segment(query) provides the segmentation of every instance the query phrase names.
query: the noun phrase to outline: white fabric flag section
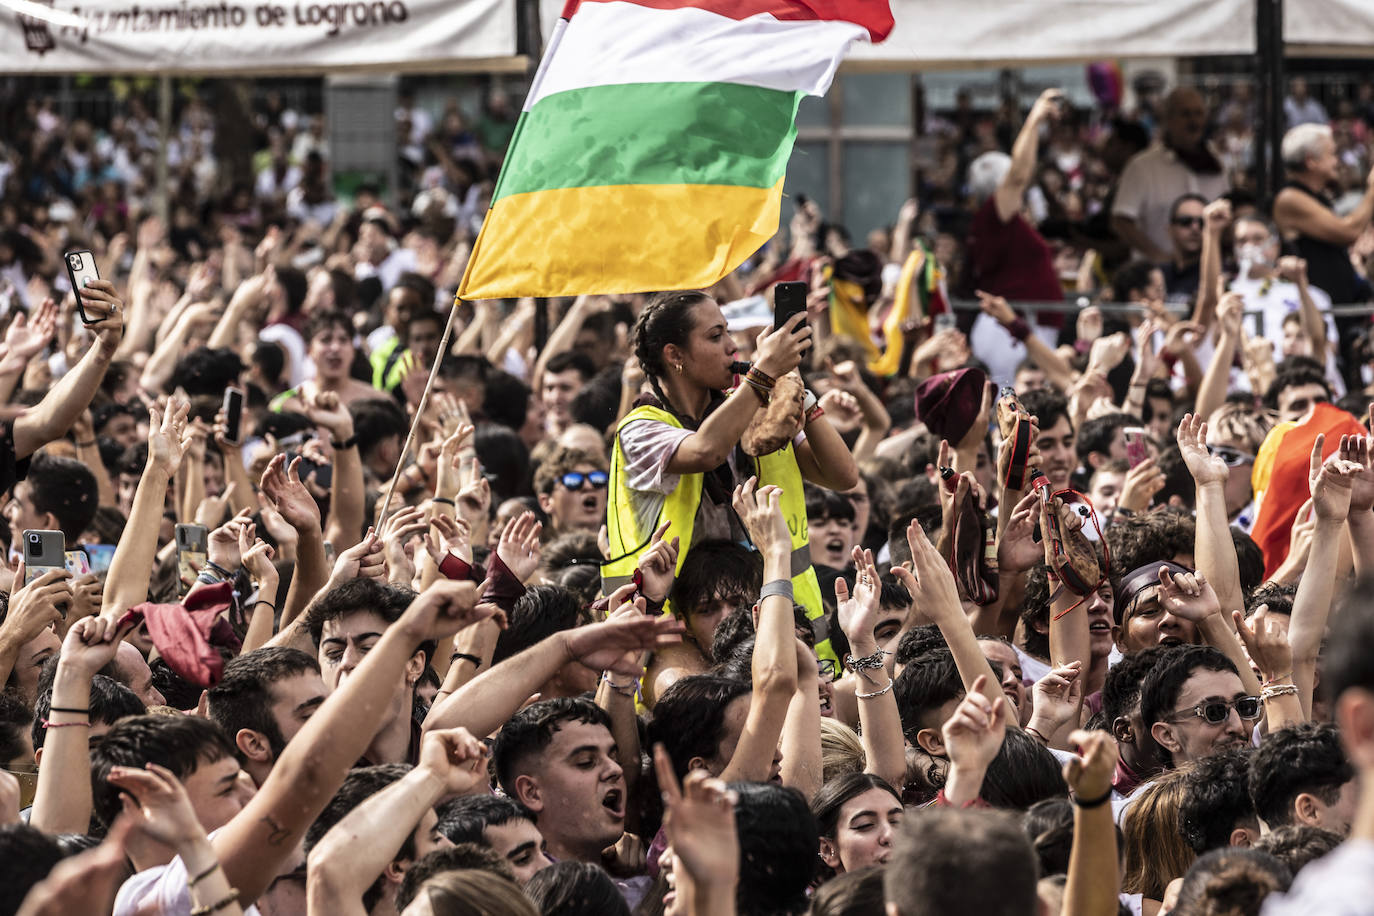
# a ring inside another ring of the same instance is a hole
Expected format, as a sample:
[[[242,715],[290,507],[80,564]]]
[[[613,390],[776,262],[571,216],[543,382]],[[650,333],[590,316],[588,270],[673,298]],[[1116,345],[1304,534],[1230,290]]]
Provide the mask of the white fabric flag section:
[[[463,62],[509,58],[515,54],[515,13],[508,0],[172,0],[0,0],[0,71],[13,73],[72,72],[133,72],[183,74],[339,71],[362,69],[461,69]]]
[[[891,69],[969,68],[984,65],[1016,66],[1020,64],[1130,58],[1254,54],[1254,0],[891,0],[896,28],[883,43],[853,42],[845,59],[868,68]],[[1295,16],[1306,15],[1310,4],[1368,8],[1372,0],[1289,0],[1284,9],[1291,29]],[[541,21],[546,41],[564,5],[564,0],[541,0]]]

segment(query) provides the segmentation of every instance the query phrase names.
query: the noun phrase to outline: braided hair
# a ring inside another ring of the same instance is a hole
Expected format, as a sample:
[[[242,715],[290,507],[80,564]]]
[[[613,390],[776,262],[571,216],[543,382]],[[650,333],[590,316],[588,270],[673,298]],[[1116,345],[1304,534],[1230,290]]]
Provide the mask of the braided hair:
[[[633,351],[661,407],[674,415],[687,428],[696,430],[701,422],[683,414],[672,404],[661,385],[660,379],[668,374],[668,367],[663,357],[664,347],[670,344],[686,347],[693,327],[691,309],[702,302],[710,301],[710,296],[700,290],[660,292],[652,296],[637,319],[632,334]],[[716,505],[728,505],[735,480],[727,461],[704,475],[703,486],[706,494]],[[745,473],[757,473],[756,465],[737,442],[734,451],[737,466]],[[702,420],[726,400],[720,391],[712,391]]]
[[[663,348],[670,344],[686,346],[692,329],[691,311],[694,306],[710,298],[702,291],[673,291],[656,293],[650,299],[637,319],[632,333],[633,351],[657,398],[663,407],[683,419],[661,388],[660,378],[667,375],[668,367],[663,357]]]

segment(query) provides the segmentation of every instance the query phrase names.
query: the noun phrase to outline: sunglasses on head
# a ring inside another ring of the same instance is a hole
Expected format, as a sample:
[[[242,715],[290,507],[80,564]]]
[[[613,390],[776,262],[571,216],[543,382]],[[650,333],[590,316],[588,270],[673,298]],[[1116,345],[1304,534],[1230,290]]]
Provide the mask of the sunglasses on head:
[[[1202,227],[1204,223],[1203,217],[1176,217],[1172,219],[1172,224],[1179,227]]]
[[[1222,724],[1228,719],[1230,711],[1233,707],[1242,720],[1254,720],[1259,718],[1261,709],[1261,699],[1256,696],[1242,696],[1231,701],[1217,700],[1205,701],[1189,709],[1178,712],[1172,718],[1197,717],[1212,725]]]
[[[585,482],[589,482],[595,490],[607,487],[608,483],[608,473],[601,471],[593,471],[586,474],[579,472],[571,472],[563,474],[559,479],[563,486],[570,490],[576,490],[581,488]]]
[[[1211,455],[1221,458],[1228,467],[1237,467],[1248,464],[1254,464],[1255,456],[1237,449],[1221,446],[1208,446],[1208,450]]]

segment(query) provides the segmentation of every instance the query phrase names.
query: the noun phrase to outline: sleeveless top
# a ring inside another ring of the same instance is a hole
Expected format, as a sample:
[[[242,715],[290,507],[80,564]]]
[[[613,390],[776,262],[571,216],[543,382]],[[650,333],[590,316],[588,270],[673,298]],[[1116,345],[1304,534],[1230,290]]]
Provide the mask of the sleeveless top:
[[[1286,246],[1296,255],[1306,260],[1309,282],[1329,295],[1333,304],[1349,304],[1361,301],[1358,278],[1350,261],[1348,247],[1300,234]],[[1282,187],[1303,193],[1315,200],[1328,210],[1332,210],[1332,202],[1323,194],[1319,194],[1298,182],[1289,181]]]

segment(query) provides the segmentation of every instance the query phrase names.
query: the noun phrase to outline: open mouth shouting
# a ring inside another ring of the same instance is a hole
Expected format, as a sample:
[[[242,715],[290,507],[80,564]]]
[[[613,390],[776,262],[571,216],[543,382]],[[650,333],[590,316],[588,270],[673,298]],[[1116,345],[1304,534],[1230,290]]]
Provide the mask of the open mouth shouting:
[[[625,813],[624,790],[619,787],[608,789],[602,800],[602,805],[612,816],[615,820],[620,821],[624,819]]]

